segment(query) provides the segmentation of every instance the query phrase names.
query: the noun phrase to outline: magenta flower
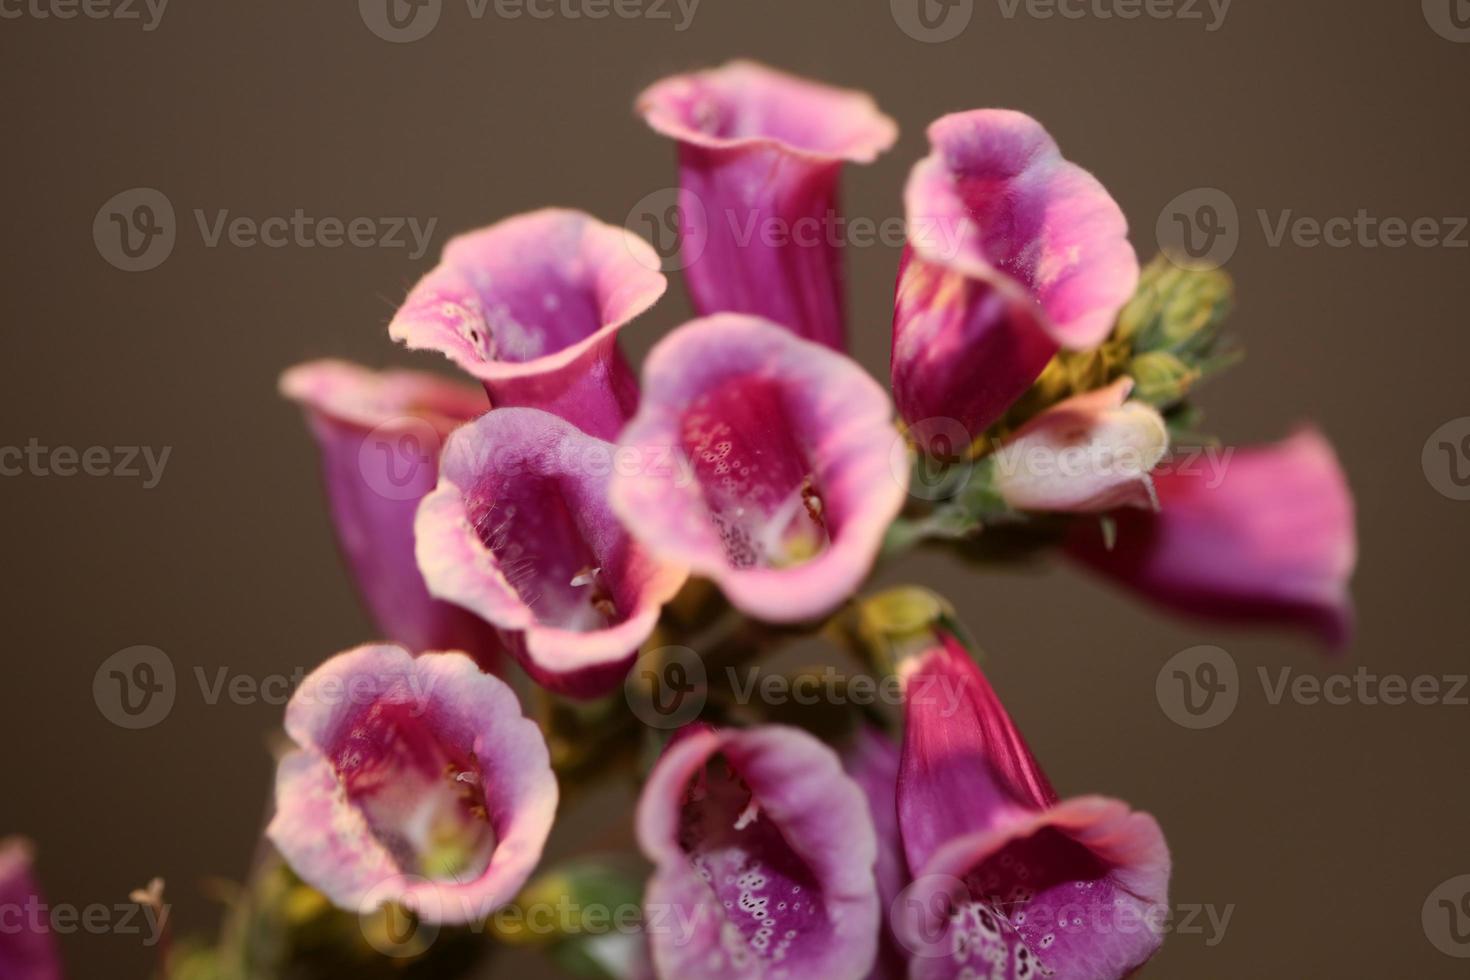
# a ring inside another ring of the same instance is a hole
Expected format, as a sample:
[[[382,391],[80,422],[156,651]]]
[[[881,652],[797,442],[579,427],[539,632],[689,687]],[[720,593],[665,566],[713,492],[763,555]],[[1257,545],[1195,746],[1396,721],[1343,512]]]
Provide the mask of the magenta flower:
[[[462,606],[497,627],[507,648],[541,685],[574,697],[598,697],[620,684],[640,645],[654,631],[662,606],[680,590],[687,573],[681,568],[654,559],[617,521],[608,505],[608,484],[615,467],[626,463],[613,446],[580,431],[564,420],[536,409],[498,409],[454,433],[445,449],[438,486],[422,503],[416,525],[418,563],[432,596]]]
[[[770,726],[747,730],[686,729],[668,748],[651,773],[638,804],[636,824],[640,847],[655,866],[645,897],[646,921],[656,971],[664,979],[692,977],[859,980],[875,962],[880,910],[873,875],[875,836],[861,789],[844,774],[836,754],[807,733],[786,727]]]
[[[857,734],[843,756],[844,769],[864,792],[876,834],[877,854],[874,870],[881,911],[890,910],[909,880],[897,812],[897,786],[900,764],[899,748],[892,739],[879,729],[864,727]],[[885,924],[881,934],[878,955],[869,980],[903,977],[906,971],[906,954],[885,916]]]
[[[1120,507],[1153,507],[1154,499],[1150,473],[1166,454],[1170,441],[1165,421],[1156,409],[1141,402],[1127,400],[1135,382],[1125,377],[1108,387],[1075,396],[1034,417],[993,455],[995,489],[1010,506],[1020,510],[1083,513],[1096,513]]]
[[[1157,822],[1115,800],[1089,796],[1060,802],[1006,710],[966,651],[946,634],[933,648],[905,664],[906,729],[898,788],[899,821],[913,883],[895,908],[896,929],[913,955],[909,975],[917,980],[970,976],[1063,977],[1078,980],[1116,980],[1138,969],[1160,946],[1170,867],[1169,853]]]
[[[377,373],[345,362],[325,360],[300,365],[285,372],[280,381],[281,393],[302,406],[320,449],[325,487],[339,545],[363,597],[382,635],[415,651],[457,649],[471,654],[486,670],[495,668],[499,647],[492,630],[465,611],[430,598],[414,560],[413,522],[419,502],[436,484],[441,444],[454,429],[488,410],[484,393],[428,374],[400,371]]]
[[[390,902],[402,904],[430,923],[459,924],[481,920],[514,897],[538,862],[554,816],[559,794],[541,732],[523,714],[512,690],[459,654],[427,654],[416,658],[397,646],[363,646],[330,659],[305,679],[287,706],[285,728],[297,747],[280,761],[276,781],[276,813],[266,833],[294,870],[340,907],[366,913]]]
[[[846,232],[838,205],[839,180],[844,162],[869,163],[895,143],[898,128],[866,94],[815,83],[747,61],[736,61],[717,69],[668,78],[647,89],[637,100],[638,111],[654,130],[678,142],[680,170],[681,260],[695,307],[702,314],[733,312],[756,314],[788,327],[804,338],[841,350],[845,343],[845,302],[841,245]]]
[[[902,507],[906,490],[903,474],[894,475],[887,459],[899,435],[891,422],[891,406],[883,390],[851,360],[757,318],[726,314],[690,322],[657,344],[644,366],[644,404],[622,434],[620,450],[650,464],[618,471],[612,482],[612,506],[632,533],[655,553],[716,581],[737,608],[770,621],[798,622],[830,612],[853,592],[870,570],[887,528]],[[672,455],[682,466],[651,465]]]
[[[549,209],[510,218],[483,230],[457,237],[446,245],[440,264],[416,285],[389,326],[390,336],[412,348],[440,351],[484,384],[494,407],[527,406],[554,412],[598,438],[613,438],[638,401],[636,382],[616,343],[619,328],[654,305],[668,286],[653,248],[637,236],[576,211]]]
[[[1034,119],[1014,111],[979,110],[942,117],[928,129],[933,152],[913,169],[905,195],[910,238],[897,281],[892,352],[892,381],[899,412],[911,426],[932,418],[956,419],[974,438],[980,436],[1035,380],[1059,349],[1092,349],[1108,335],[1121,308],[1132,297],[1141,273],[1121,209],[1094,177],[1062,157],[1054,141]]]
[[[33,876],[33,852],[29,841],[16,837],[0,839],[0,977],[4,980],[61,980],[63,975],[59,953],[50,923],[49,910]]]
[[[1095,526],[1080,523],[1070,543],[1070,553],[1101,573],[1165,607],[1217,620],[1276,623],[1306,627],[1335,649],[1351,639],[1354,617],[1349,585],[1357,557],[1354,501],[1331,445],[1316,431],[1307,429],[1278,444],[1234,453],[1224,458],[1220,473],[1202,463],[1163,469],[1154,477],[1160,506],[1158,513],[1129,512],[1117,514],[1117,544],[1108,550]]]

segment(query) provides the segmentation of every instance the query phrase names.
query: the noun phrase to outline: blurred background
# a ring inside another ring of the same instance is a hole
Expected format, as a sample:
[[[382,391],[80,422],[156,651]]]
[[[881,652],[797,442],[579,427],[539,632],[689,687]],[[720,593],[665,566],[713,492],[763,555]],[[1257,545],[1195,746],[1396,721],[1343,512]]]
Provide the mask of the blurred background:
[[[1464,123],[1470,47],[1464,0],[1360,4],[1307,0],[1282,3],[922,0],[644,0],[597,20],[584,0],[478,9],[461,0],[430,3],[440,17],[422,37],[396,40],[374,3],[125,4],[80,9],[46,0],[0,1],[5,287],[0,293],[0,446],[168,448],[159,478],[111,476],[3,476],[6,677],[0,688],[0,727],[7,749],[0,829],[33,837],[51,902],[112,905],[156,874],[167,879],[176,930],[211,932],[220,918],[210,879],[242,877],[253,854],[273,771],[267,743],[281,716],[279,686],[253,697],[210,696],[220,677],[262,684],[374,637],[339,563],[319,490],[316,452],[298,414],[274,389],[284,367],[321,356],[449,370],[441,359],[394,350],[386,319],[450,234],[549,203],[582,208],[617,224],[636,220],[639,202],[675,184],[673,149],[632,115],[632,98],[659,76],[743,56],[872,93],[904,131],[895,150],[845,178],[846,215],[895,221],[906,171],[926,151],[925,124],[946,111],[998,105],[1033,113],[1121,202],[1144,260],[1158,251],[1157,226],[1201,188],[1223,193],[1245,364],[1202,393],[1210,430],[1234,444],[1274,440],[1314,418],[1338,447],[1357,496],[1361,538],[1358,641],[1335,662],[1298,637],[1235,633],[1161,617],[1070,568],[977,576],[946,560],[915,556],[882,576],[947,592],[989,655],[991,675],[1064,796],[1104,790],[1158,816],[1174,849],[1173,903],[1230,912],[1227,928],[1180,929],[1145,974],[1164,978],[1463,976],[1470,949],[1426,926],[1420,913],[1441,883],[1470,872],[1463,765],[1470,705],[1270,703],[1257,671],[1449,678],[1470,672],[1463,636],[1470,502],[1458,501],[1451,458],[1424,465],[1432,434],[1470,413],[1466,391],[1470,134]],[[210,240],[194,218],[294,216],[434,221],[427,253],[414,247],[243,247]],[[1170,656],[1201,643],[1223,646],[1240,667],[1240,703],[1226,722],[1199,732],[1175,725],[1156,700],[1155,679]],[[167,717],[138,731],[112,724],[93,699],[93,677],[109,655],[139,644],[167,652],[178,687]],[[848,249],[853,353],[886,379],[896,247]],[[140,187],[160,192],[177,214],[172,250],[135,259],[98,247],[93,221],[113,197]],[[1343,247],[1273,238],[1280,220],[1354,218],[1435,219],[1437,242],[1391,246],[1355,231]],[[135,936],[107,930],[63,938],[71,977],[144,978],[154,955]],[[625,843],[627,789],[614,786],[564,816],[553,853]],[[679,285],[622,335],[634,359],[689,313]],[[495,972],[530,975],[543,968],[517,954]]]

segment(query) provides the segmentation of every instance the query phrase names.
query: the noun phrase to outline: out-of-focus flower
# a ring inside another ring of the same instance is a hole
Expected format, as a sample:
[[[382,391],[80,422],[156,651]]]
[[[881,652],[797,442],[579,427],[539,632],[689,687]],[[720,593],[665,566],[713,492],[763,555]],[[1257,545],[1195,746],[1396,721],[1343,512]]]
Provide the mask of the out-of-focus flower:
[[[1008,505],[1019,510],[1085,513],[1105,511],[1120,507],[1152,507],[1153,501],[1150,473],[1168,451],[1169,437],[1166,424],[1156,408],[1137,401],[1127,401],[1135,382],[1125,377],[1106,388],[1075,396],[1037,416],[995,453],[991,462],[995,488]]]
[[[829,612],[848,597],[870,570],[887,527],[902,507],[906,486],[889,471],[889,450],[900,437],[891,422],[891,406],[883,390],[851,360],[758,318],[727,314],[690,322],[657,345],[644,366],[644,403],[621,437],[620,448],[641,459],[679,458],[688,467],[648,467],[616,473],[611,490],[614,509],[635,536],[657,554],[716,581],[739,609],[772,622],[800,621]]]
[[[460,236],[447,243],[440,264],[415,286],[389,326],[390,336],[411,348],[440,351],[484,384],[494,407],[526,406],[551,411],[600,438],[613,438],[638,401],[636,382],[616,343],[619,328],[652,306],[668,287],[652,247],[629,231],[608,225],[577,211],[549,209],[513,217],[482,230]]]
[[[1330,444],[1315,430],[1306,429],[1276,445],[1238,451],[1223,457],[1218,471],[1201,463],[1161,469],[1154,477],[1159,504],[1158,513],[1132,511],[1116,513],[1116,543],[1110,549],[1095,525],[1079,524],[1069,543],[1069,552],[1090,567],[1165,607],[1213,619],[1243,623],[1278,623],[1309,628],[1335,649],[1351,639],[1354,615],[1349,586],[1357,555],[1354,502],[1345,477]]]
[[[874,871],[881,909],[885,916],[885,925],[880,940],[878,956],[868,980],[896,980],[905,974],[906,957],[886,918],[889,911],[909,880],[898,819],[896,794],[900,762],[899,748],[887,734],[873,727],[861,728],[843,755],[844,768],[866,796],[876,835],[877,855]]]
[[[285,726],[297,747],[280,761],[276,781],[276,813],[266,833],[297,874],[341,907],[365,913],[391,902],[409,908],[430,924],[478,922],[512,899],[538,863],[559,799],[546,745],[537,726],[524,717],[513,691],[460,653],[431,653],[415,658],[399,646],[363,646],[330,659],[305,679],[287,706]]]
[[[60,958],[50,924],[49,908],[42,897],[33,875],[33,850],[29,841],[16,837],[0,839],[0,912],[4,917],[0,922],[0,977],[4,980],[61,980],[63,975]]]
[[[419,502],[436,484],[441,445],[454,429],[488,410],[483,392],[423,373],[402,371],[376,372],[342,361],[324,360],[299,365],[282,374],[280,392],[303,407],[321,453],[324,482],[337,539],[360,592],[384,637],[416,651],[453,649],[468,652],[487,669],[493,669],[499,656],[494,632],[472,615],[430,597],[414,560],[413,524]]]
[[[915,879],[894,908],[895,929],[912,956],[909,976],[921,980],[981,975],[1020,978],[1053,976],[1086,980],[1119,980],[1143,965],[1160,946],[1170,867],[1168,849],[1156,821],[1116,800],[1090,796],[1060,802],[1027,745],[982,673],[956,639],[940,630],[933,646],[903,662],[906,726],[898,788],[898,811],[908,866]]]
[[[621,527],[608,505],[608,484],[615,467],[629,462],[612,447],[545,411],[499,408],[455,432],[444,449],[439,486],[422,502],[416,525],[418,565],[433,596],[466,608],[498,628],[505,646],[541,685],[576,698],[600,696],[620,684],[638,649],[654,629],[663,605],[676,594],[687,576],[682,568],[656,560]],[[671,465],[668,453],[634,462],[636,470]]]
[[[699,313],[737,312],[761,315],[807,338],[841,350],[845,343],[844,282],[841,248],[845,231],[837,200],[843,163],[870,163],[897,140],[897,126],[863,93],[819,84],[743,60],[720,68],[666,79],[646,90],[637,101],[638,111],[653,129],[679,143],[682,262],[696,309]]]
[[[933,153],[914,167],[906,192],[909,240],[897,282],[892,353],[892,381],[899,412],[911,426],[932,418],[954,419],[976,439],[1026,391],[1060,348],[1084,350],[1102,343],[1139,281],[1139,267],[1122,210],[1093,176],[1063,158],[1054,142],[1038,122],[1019,112],[978,110],[941,117],[928,129]]]
[[[876,852],[872,821],[861,789],[845,774],[835,753],[810,735],[792,728],[768,726],[746,730],[685,729],[664,753],[646,783],[636,813],[639,846],[656,865],[645,896],[645,920],[658,976],[669,979],[692,977],[859,980],[874,964],[881,918],[873,873]]]

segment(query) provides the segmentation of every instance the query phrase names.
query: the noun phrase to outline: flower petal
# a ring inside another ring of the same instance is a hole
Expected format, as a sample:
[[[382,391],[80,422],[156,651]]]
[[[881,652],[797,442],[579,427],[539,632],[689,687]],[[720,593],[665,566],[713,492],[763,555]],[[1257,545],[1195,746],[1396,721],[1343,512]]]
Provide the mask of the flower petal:
[[[575,211],[548,209],[513,217],[485,229],[457,237],[447,244],[440,264],[415,287],[389,326],[390,336],[414,349],[437,350],[483,382],[495,407],[526,406],[552,411],[598,437],[612,438],[637,403],[636,383],[615,342],[620,328],[656,303],[667,287],[656,252],[638,236]]]
[[[0,976],[7,980],[61,980],[63,975],[60,958],[48,913],[49,907],[41,895],[33,874],[33,850],[29,841],[16,837],[0,838],[0,911],[5,912],[5,920],[0,930]]]
[[[613,508],[636,537],[657,554],[715,580],[742,611],[773,621],[799,621],[826,613],[846,599],[869,572],[887,527],[902,507],[907,486],[889,470],[889,451],[900,437],[890,422],[891,405],[879,386],[850,360],[757,318],[729,314],[693,321],[658,344],[644,366],[644,404],[624,432],[619,445],[640,460],[675,460],[680,465],[648,466],[615,474],[611,489]]]
[[[460,654],[426,654],[415,659],[399,646],[364,646],[335,657],[308,676],[287,705],[286,730],[298,747],[279,763],[276,786],[277,812],[266,833],[298,874],[341,907],[366,912],[393,900],[435,923],[466,923],[483,919],[512,898],[533,871],[550,830],[558,796],[546,746],[536,725],[523,717],[513,691]]]
[[[899,747],[881,730],[866,726],[857,735],[843,758],[844,768],[866,795],[877,838],[877,857],[874,870],[881,910],[890,910],[909,880],[898,820],[896,791],[900,764]],[[868,980],[905,976],[906,957],[885,916],[878,958]]]

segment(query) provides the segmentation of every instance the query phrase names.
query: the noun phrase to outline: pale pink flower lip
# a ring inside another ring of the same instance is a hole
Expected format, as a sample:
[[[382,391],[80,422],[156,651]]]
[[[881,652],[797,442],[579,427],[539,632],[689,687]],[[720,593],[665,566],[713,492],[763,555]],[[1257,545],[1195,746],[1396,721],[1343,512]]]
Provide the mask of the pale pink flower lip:
[[[340,907],[366,913],[389,901],[399,902],[432,923],[467,923],[483,919],[511,899],[534,870],[551,827],[559,795],[546,746],[537,725],[525,718],[511,689],[458,653],[431,653],[415,658],[398,646],[364,646],[332,658],[307,677],[288,704],[285,730],[298,747],[279,762],[276,785],[277,812],[266,833],[295,871]]]
[[[779,725],[745,730],[698,730],[681,733],[656,764],[641,794],[635,822],[641,850],[656,865],[645,896],[645,907],[661,926],[649,930],[654,962],[660,977],[830,977],[834,980],[857,980],[867,974],[876,956],[880,916],[873,868],[876,857],[874,830],[861,789],[843,772],[836,754],[809,734]]]
[[[758,318],[729,314],[694,321],[675,331],[654,349],[644,367],[644,402],[619,441],[639,459],[678,458],[684,465],[616,473],[611,484],[611,504],[628,529],[655,554],[717,582],[736,607],[773,622],[799,622],[827,613],[849,597],[870,571],[888,527],[903,505],[907,486],[889,467],[890,450],[901,438],[891,422],[891,405],[881,387],[849,359]]]
[[[620,328],[653,306],[668,288],[655,251],[635,234],[572,210],[547,209],[509,218],[487,228],[456,237],[446,245],[440,264],[416,285],[388,327],[391,337],[411,348],[438,351],[484,383],[495,407],[525,406],[553,411],[599,437],[612,437],[637,402],[636,384],[615,342]]]

